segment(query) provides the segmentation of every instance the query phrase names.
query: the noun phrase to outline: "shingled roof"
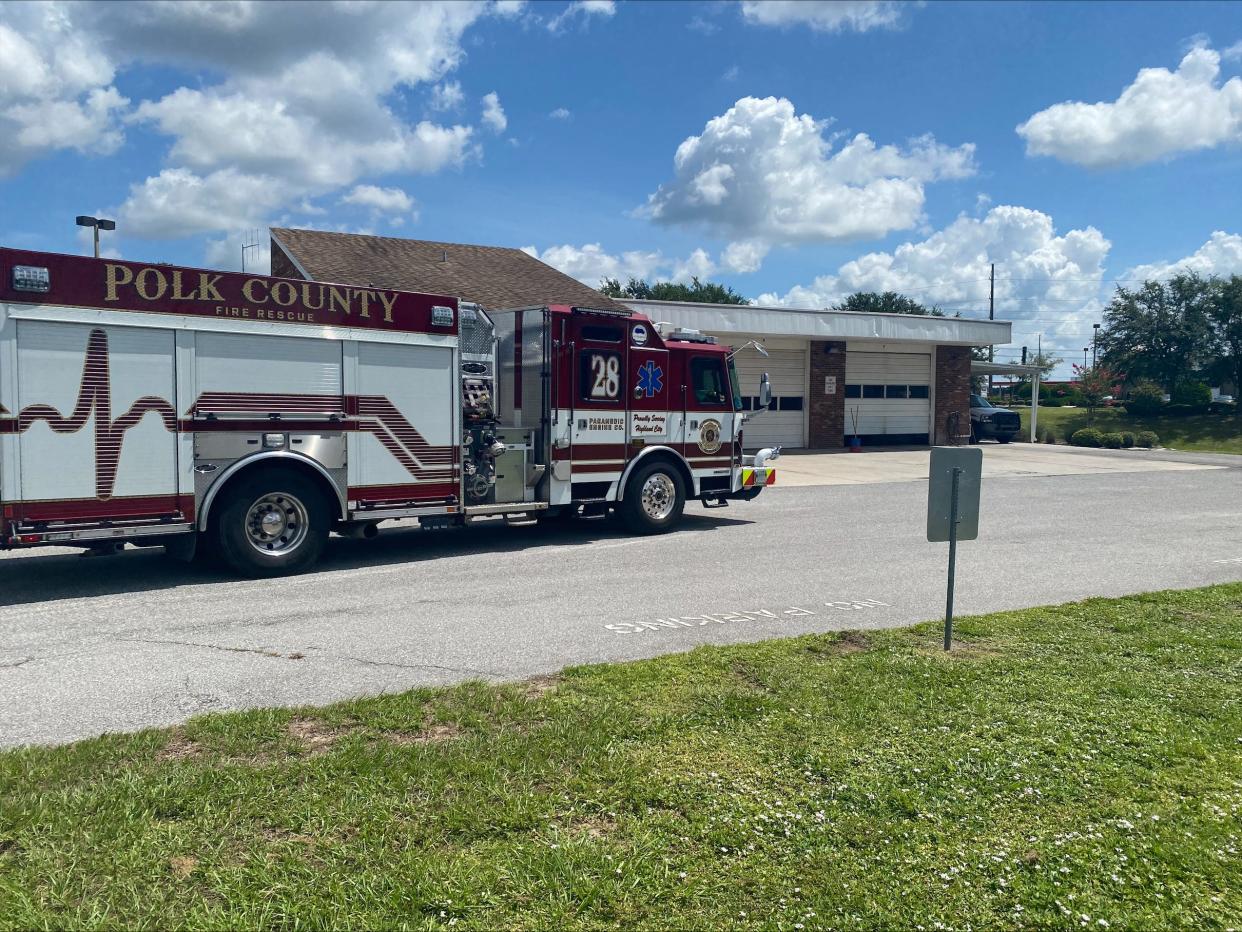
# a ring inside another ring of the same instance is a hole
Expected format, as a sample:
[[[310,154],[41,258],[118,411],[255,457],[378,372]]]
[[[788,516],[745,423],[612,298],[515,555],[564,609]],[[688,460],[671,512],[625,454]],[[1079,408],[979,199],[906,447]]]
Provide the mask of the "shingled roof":
[[[272,274],[323,281],[449,295],[496,309],[551,304],[564,304],[629,312],[629,308],[516,248],[471,245],[287,228],[272,228]]]

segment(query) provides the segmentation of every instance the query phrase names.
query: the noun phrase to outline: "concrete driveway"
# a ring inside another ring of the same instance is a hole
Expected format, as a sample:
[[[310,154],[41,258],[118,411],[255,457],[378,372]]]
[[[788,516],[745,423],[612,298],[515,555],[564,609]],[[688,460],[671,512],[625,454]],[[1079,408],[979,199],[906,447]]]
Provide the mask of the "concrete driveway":
[[[1080,475],[1097,475],[1137,472],[1177,471],[1206,468],[1223,468],[1223,464],[1202,456],[1183,456],[1164,450],[1141,450],[1105,451],[1057,445],[981,443],[978,448],[984,452],[983,469],[985,478],[1003,478]],[[856,454],[843,451],[785,454],[777,462],[779,483],[785,486],[848,485],[926,480],[931,452],[926,448],[873,448]]]
[[[748,503],[709,512],[694,504],[676,533],[633,538],[613,521],[440,531],[397,526],[370,542],[334,538],[315,572],[282,580],[239,580],[165,561],[158,551],[132,549],[113,557],[86,559],[67,549],[0,554],[0,746],[62,742],[106,732],[172,724],[198,713],[251,707],[311,704],[477,678],[503,680],[554,672],[568,665],[629,660],[693,648],[829,630],[896,626],[938,617],[944,605],[946,547],[925,542],[925,451],[783,458],[780,484]],[[959,547],[958,610],[967,614],[1164,588],[1183,588],[1242,579],[1242,458],[986,446],[980,538]],[[824,483],[836,474],[854,482],[797,486],[803,478]]]

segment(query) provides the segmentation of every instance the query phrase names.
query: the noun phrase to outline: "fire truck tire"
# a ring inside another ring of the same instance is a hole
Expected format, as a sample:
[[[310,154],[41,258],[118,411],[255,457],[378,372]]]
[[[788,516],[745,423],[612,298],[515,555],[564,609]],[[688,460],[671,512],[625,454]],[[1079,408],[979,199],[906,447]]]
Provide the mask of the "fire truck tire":
[[[638,467],[628,483],[619,510],[628,527],[635,533],[648,534],[664,533],[672,529],[680,520],[685,504],[685,482],[674,464],[659,460],[648,465]]]
[[[320,557],[327,543],[331,521],[323,494],[311,480],[288,470],[263,470],[242,478],[225,492],[227,498],[221,502],[213,517],[211,538],[216,551],[226,564],[238,573],[252,577],[269,577],[297,573],[309,567]]]

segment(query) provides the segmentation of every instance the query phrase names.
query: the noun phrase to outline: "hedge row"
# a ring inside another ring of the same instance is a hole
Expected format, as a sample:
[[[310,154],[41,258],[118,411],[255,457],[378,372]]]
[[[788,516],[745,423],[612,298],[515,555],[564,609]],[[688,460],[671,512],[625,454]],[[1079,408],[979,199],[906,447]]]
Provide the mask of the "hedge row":
[[[1128,431],[1105,433],[1096,428],[1087,427],[1075,431],[1069,439],[1070,444],[1084,447],[1116,449],[1129,448],[1136,446],[1149,449],[1158,445],[1160,437],[1153,431],[1141,431],[1134,433]]]

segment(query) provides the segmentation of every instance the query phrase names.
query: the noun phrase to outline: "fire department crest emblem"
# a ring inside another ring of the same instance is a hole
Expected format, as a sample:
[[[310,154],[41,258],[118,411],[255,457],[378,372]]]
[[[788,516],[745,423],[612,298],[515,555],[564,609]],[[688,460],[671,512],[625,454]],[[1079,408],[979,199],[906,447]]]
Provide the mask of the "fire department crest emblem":
[[[703,453],[714,454],[722,447],[722,430],[720,422],[714,419],[709,419],[702,422],[698,442],[698,446]]]

